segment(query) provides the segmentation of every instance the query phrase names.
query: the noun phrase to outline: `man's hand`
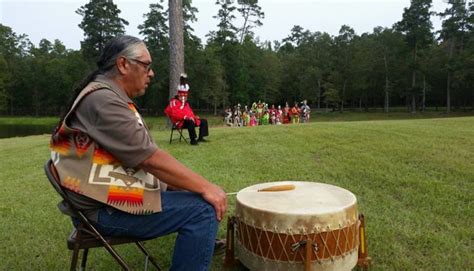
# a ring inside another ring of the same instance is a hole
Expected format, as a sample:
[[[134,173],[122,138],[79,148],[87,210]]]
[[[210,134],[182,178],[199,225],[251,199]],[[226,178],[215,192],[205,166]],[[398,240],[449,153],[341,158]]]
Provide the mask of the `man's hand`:
[[[189,120],[193,122],[194,123],[195,123],[195,119],[192,117],[190,117],[184,116],[184,120]]]
[[[210,182],[206,179],[185,166],[168,153],[158,148],[153,154],[139,165],[140,168],[150,173],[170,186],[176,189],[186,190],[200,194],[203,198],[213,206],[216,212],[216,217],[220,222],[223,218],[227,208],[227,200],[225,192],[218,186]]]
[[[202,197],[213,206],[216,212],[217,220],[220,221],[224,218],[225,213],[227,209],[227,200],[226,193],[218,186],[211,183],[209,187],[202,193]]]

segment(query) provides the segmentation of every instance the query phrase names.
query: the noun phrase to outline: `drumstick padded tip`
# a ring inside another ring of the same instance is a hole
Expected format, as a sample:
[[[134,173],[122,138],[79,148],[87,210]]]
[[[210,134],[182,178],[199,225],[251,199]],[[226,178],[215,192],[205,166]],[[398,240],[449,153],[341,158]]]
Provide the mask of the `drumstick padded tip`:
[[[258,190],[258,192],[273,192],[286,191],[293,190],[295,189],[295,185],[289,184],[287,185],[277,185],[264,188]]]

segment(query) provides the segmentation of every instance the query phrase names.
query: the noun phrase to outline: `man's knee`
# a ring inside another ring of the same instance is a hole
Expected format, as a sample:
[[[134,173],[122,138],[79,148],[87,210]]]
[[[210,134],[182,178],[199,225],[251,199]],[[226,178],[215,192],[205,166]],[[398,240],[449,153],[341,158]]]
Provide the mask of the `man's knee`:
[[[202,198],[200,198],[200,209],[202,214],[207,217],[212,218],[210,219],[214,222],[218,223],[215,209],[210,203],[206,201]]]
[[[195,123],[193,121],[186,119],[188,120],[184,120],[183,125],[183,127],[189,128],[193,128],[195,127]]]
[[[190,192],[182,192],[184,197],[188,197],[189,202],[185,205],[188,205],[189,207],[194,209],[192,213],[198,213],[207,217],[211,217],[217,220],[216,217],[216,213],[214,207],[208,202],[198,194]]]

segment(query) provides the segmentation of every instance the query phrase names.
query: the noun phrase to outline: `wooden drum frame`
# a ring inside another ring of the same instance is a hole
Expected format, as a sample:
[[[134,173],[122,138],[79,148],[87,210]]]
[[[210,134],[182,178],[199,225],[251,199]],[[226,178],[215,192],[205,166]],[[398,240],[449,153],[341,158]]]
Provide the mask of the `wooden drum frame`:
[[[356,195],[345,189],[324,183],[284,181],[258,184],[243,189],[237,193],[236,207],[232,227],[235,227],[236,234],[235,251],[241,263],[251,270],[347,270],[354,268],[358,261],[359,235],[359,224]],[[278,191],[258,191],[270,187],[284,187],[292,186],[292,190]],[[233,235],[229,236],[228,228],[228,238],[233,239]]]

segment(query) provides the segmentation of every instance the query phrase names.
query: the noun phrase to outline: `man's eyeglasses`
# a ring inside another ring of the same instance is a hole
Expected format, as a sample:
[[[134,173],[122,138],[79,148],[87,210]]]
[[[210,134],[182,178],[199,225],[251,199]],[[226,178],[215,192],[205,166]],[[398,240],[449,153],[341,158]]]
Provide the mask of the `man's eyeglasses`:
[[[143,66],[146,70],[148,73],[151,69],[152,62],[151,64],[151,62],[147,63],[149,62],[144,62],[140,60],[131,58],[127,58],[128,60],[133,61]]]

